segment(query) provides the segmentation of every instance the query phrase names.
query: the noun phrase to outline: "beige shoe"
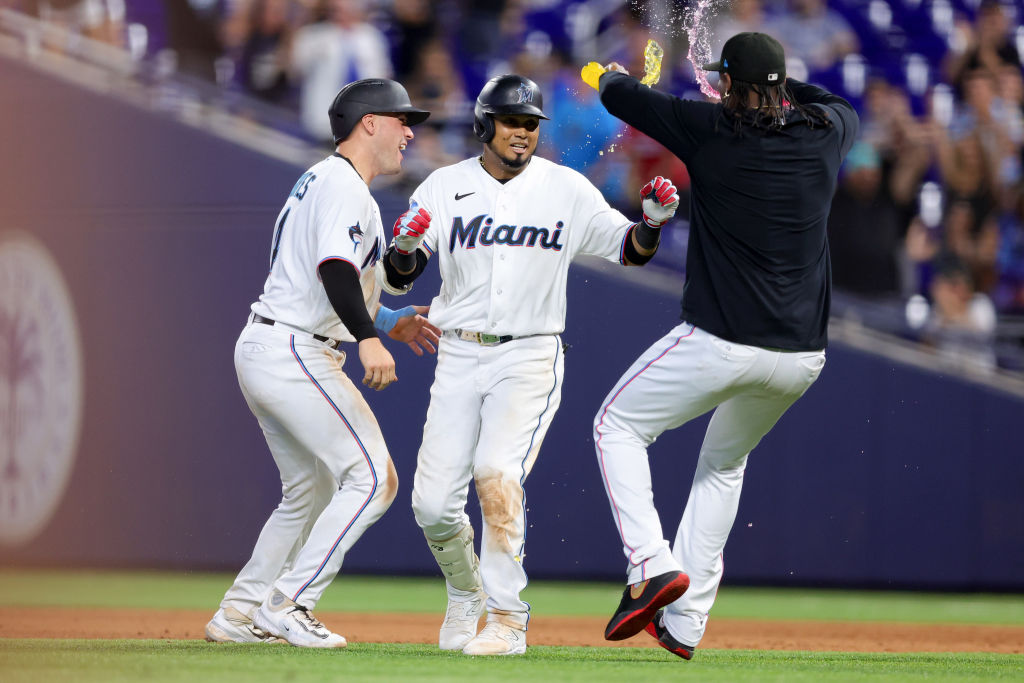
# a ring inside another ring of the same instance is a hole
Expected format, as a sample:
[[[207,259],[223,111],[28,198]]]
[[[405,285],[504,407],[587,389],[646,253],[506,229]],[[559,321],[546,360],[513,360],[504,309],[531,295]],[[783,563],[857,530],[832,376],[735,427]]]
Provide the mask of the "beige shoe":
[[[448,603],[445,618],[439,632],[439,647],[443,650],[460,650],[477,635],[479,618],[483,613],[486,601],[486,595],[483,591],[471,592],[458,590],[448,586]]]
[[[240,643],[276,643],[283,642],[271,634],[256,627],[248,616],[233,607],[219,609],[205,627],[205,637],[208,642],[225,643],[233,642]]]
[[[347,646],[346,638],[332,632],[316,619],[309,610],[295,603],[275,588],[253,616],[253,624],[260,629],[285,640],[292,646],[318,648],[342,648]]]
[[[497,621],[488,621],[484,628],[463,648],[463,653],[469,655],[517,655],[526,654],[526,631]]]

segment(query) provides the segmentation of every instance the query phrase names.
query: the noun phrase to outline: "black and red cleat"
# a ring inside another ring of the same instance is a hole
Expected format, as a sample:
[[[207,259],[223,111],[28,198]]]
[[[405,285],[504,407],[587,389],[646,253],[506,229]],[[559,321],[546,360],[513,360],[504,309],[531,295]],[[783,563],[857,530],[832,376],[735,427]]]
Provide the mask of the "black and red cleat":
[[[652,620],[658,609],[676,600],[685,593],[689,585],[689,578],[687,574],[677,571],[672,571],[654,577],[648,580],[627,586],[616,612],[606,627],[605,634],[606,640],[614,641],[626,639],[642,631]]]
[[[663,611],[659,610],[655,615],[651,622],[646,625],[645,631],[657,640],[660,646],[685,660],[689,660],[694,656],[695,647],[684,644],[674,638],[663,625]]]

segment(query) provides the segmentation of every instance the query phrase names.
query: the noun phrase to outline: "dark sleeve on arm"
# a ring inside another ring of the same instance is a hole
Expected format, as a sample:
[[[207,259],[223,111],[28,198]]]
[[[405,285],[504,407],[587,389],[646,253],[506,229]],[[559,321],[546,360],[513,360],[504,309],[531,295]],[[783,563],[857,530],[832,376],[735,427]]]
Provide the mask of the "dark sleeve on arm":
[[[383,259],[383,265],[387,281],[391,286],[400,289],[412,282],[424,271],[429,257],[418,248],[413,254],[402,254],[396,251],[392,244],[385,252]],[[404,273],[398,272],[398,267],[405,271],[412,268],[412,272]]]
[[[648,226],[642,221],[631,226],[625,238],[624,249],[624,258],[627,265],[635,265],[640,266],[644,265],[652,259],[660,243],[660,229],[655,229]],[[633,243],[634,234],[640,246],[646,249],[655,248],[651,254],[641,255],[636,249]]]
[[[367,309],[357,271],[353,265],[340,259],[335,259],[322,262],[318,271],[329,300],[342,323],[358,341],[377,336],[376,329]]]
[[[822,88],[793,79],[788,77],[786,84],[798,104],[803,105],[821,105],[830,110],[832,120],[841,130],[843,141],[842,152],[845,155],[859,134],[859,118],[857,112],[847,100]]]
[[[601,102],[609,113],[658,142],[685,162],[690,153],[694,151],[701,135],[702,121],[708,120],[698,112],[707,110],[696,105],[714,106],[706,103],[691,102],[677,98],[644,85],[636,78],[617,72],[607,72],[601,75],[599,82]]]

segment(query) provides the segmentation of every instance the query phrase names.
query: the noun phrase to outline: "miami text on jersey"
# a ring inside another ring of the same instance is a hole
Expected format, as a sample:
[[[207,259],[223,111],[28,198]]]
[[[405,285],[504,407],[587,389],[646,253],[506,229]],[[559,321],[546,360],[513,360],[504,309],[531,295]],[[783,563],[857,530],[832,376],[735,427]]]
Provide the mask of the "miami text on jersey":
[[[454,217],[451,228],[449,250],[453,252],[457,244],[467,249],[474,249],[478,243],[482,246],[489,246],[493,244],[503,244],[511,246],[525,246],[530,247],[539,246],[544,249],[561,250],[564,246],[559,242],[564,222],[558,221],[553,230],[543,227],[507,225],[503,224],[498,226],[491,232],[493,225],[493,218],[483,214],[476,216],[465,225],[461,216]]]

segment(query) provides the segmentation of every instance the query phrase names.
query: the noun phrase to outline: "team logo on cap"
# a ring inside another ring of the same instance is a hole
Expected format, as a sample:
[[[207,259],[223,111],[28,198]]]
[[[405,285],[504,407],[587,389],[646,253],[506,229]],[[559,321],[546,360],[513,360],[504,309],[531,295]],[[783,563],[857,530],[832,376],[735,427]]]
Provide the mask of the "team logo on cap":
[[[533,101],[534,91],[532,87],[524,83],[517,88],[518,102],[519,104],[531,102]]]
[[[768,76],[768,81],[777,81],[779,76],[778,73],[769,73]]]

